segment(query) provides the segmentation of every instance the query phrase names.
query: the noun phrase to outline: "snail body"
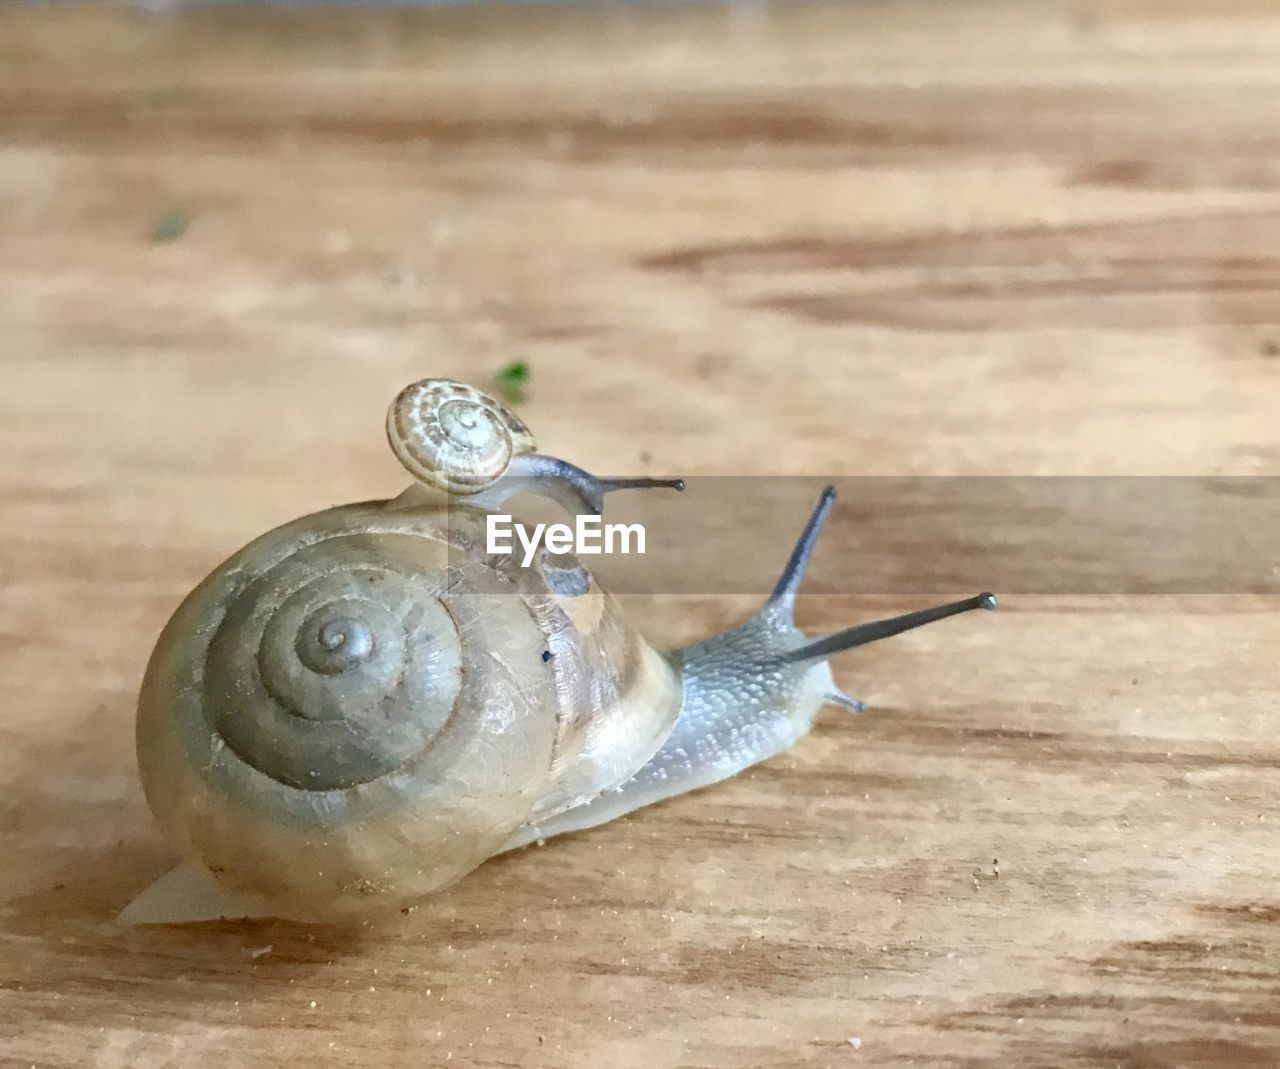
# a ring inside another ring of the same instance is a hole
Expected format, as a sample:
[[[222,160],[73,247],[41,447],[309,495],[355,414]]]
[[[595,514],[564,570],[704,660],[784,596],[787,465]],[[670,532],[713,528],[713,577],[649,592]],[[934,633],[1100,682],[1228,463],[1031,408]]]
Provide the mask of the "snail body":
[[[617,602],[573,554],[540,552],[532,566],[484,551],[487,506],[530,488],[564,503],[591,505],[610,490],[655,484],[654,480],[599,480],[566,462],[537,457],[528,429],[494,399],[463,385],[428,379],[401,392],[387,420],[393,449],[426,492],[334,508],[287,523],[241,549],[191,592],[163,630],[144,676],[137,721],[138,760],[146,798],[167,837],[188,864],[138,898],[122,917],[126,922],[262,914],[312,921],[348,921],[405,907],[456,881],[495,853],[609,820],[644,805],[715,782],[784,750],[803,735],[826,702],[860,707],[836,688],[826,659],[831,652],[990,602],[989,595],[810,641],[791,622],[795,592],[834,493],[825,492],[772,597],[744,626],[686,648],[660,652],[628,625]]]

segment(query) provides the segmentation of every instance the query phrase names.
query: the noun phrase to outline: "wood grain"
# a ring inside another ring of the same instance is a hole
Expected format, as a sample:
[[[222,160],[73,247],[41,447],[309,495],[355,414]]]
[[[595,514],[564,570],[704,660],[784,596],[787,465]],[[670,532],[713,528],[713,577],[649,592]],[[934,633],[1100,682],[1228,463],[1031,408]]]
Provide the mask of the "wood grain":
[[[204,12],[179,17],[87,8],[0,9],[0,929],[0,1066],[466,1065],[483,1067],[1272,1066],[1280,1064],[1277,613],[1273,595],[1105,596],[1061,584],[1007,597],[1004,613],[943,625],[848,657],[839,678],[875,708],[861,719],[830,712],[794,751],[727,784],[488,865],[396,925],[350,931],[250,922],[121,932],[114,913],[171,863],[134,779],[131,706],[151,642],[178,600],[220,558],[267,527],[331,503],[397,493],[402,480],[380,434],[383,406],[403,383],[429,373],[481,381],[517,356],[534,368],[525,416],[547,448],[605,470],[706,475],[1277,475],[1280,471],[1280,13],[1269,3],[966,3],[314,13]],[[646,632],[675,644],[735,621],[750,599],[703,593],[629,599]],[[931,567],[946,555],[945,522],[883,527],[882,556]],[[921,600],[830,594],[801,606],[813,630]],[[838,554],[858,513],[844,502],[825,552]],[[173,211],[190,221],[175,241],[151,236]]]

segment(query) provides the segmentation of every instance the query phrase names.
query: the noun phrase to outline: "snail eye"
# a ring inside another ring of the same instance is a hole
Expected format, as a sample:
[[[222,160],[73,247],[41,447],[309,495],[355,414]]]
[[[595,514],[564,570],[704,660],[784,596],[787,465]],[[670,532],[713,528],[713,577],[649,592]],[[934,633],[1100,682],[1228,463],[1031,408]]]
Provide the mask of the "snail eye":
[[[590,574],[577,558],[571,555],[550,553],[544,550],[539,557],[539,569],[549,588],[561,598],[573,598],[582,596],[590,590],[591,584]]]

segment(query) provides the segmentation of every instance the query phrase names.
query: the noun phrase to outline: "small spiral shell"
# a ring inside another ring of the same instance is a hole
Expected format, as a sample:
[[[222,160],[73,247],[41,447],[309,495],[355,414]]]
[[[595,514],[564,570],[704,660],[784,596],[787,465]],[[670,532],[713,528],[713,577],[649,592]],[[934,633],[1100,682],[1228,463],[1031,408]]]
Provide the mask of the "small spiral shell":
[[[533,452],[537,447],[526,425],[494,398],[466,384],[442,379],[425,379],[403,389],[388,409],[387,434],[394,453],[415,479],[454,495],[471,495],[486,489],[505,473],[513,457]]]

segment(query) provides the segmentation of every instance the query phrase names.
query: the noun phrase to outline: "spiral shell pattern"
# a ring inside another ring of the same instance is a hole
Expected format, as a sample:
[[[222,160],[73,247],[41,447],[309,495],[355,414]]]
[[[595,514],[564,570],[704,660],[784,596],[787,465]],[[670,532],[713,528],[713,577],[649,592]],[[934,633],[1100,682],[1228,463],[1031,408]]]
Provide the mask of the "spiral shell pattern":
[[[440,379],[425,379],[403,389],[388,410],[387,435],[394,453],[415,479],[451,494],[470,495],[484,490],[504,474],[515,456],[533,452],[537,446],[526,425],[494,398],[466,384]]]
[[[486,511],[464,504],[388,508],[376,502],[344,506],[299,519],[255,540],[217,569],[185,599],[162,633],[144,678],[137,723],[138,760],[147,800],[172,844],[226,888],[272,914],[306,920],[352,919],[415,901],[458,879],[502,848],[521,827],[581,803],[625,781],[658,749],[679,716],[684,686],[674,665],[628,626],[617,603],[572,555],[540,554],[534,567],[485,551]]]
[[[210,724],[239,758],[274,780],[299,789],[322,790],[351,787],[391,773],[429,745],[449,718],[461,690],[461,638],[442,600],[443,573],[414,575],[393,544],[372,561],[358,534],[304,547],[254,580],[231,604],[210,645],[203,678],[204,710]]]
[[[304,919],[343,918],[413,901],[455,880],[496,852],[544,793],[554,758],[559,706],[543,633],[509,580],[475,549],[483,535],[483,513],[471,509],[386,510],[375,504],[346,506],[297,521],[250,544],[195,589],[167,626],[148,667],[139,704],[137,756],[148,801],[171,841],[233,892],[269,904],[272,913]]]

